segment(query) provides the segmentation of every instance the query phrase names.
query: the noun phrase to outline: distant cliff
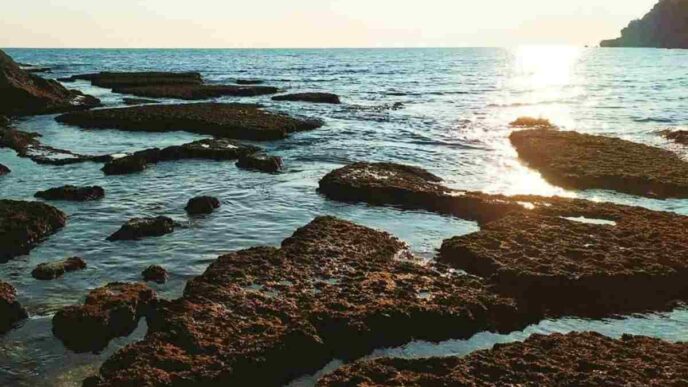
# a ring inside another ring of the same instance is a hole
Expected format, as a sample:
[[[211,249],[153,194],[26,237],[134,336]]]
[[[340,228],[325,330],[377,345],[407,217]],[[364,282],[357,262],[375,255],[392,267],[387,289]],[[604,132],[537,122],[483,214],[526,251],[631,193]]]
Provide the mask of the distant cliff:
[[[646,47],[669,48],[688,48],[688,0],[660,0],[649,13],[645,15],[642,19],[632,21],[627,27],[622,30],[620,38],[603,41],[599,44],[603,47]]]

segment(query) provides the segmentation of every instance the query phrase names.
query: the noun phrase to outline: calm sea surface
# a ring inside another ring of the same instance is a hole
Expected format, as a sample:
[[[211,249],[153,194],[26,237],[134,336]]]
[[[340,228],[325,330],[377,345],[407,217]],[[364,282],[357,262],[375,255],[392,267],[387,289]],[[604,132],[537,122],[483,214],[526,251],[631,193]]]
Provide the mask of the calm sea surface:
[[[169,269],[172,280],[163,286],[153,285],[163,297],[177,297],[188,279],[200,273],[221,253],[257,245],[275,245],[317,215],[329,214],[390,232],[408,242],[415,254],[431,260],[443,239],[479,230],[475,223],[437,214],[344,204],[326,200],[315,192],[319,179],[330,170],[354,161],[394,161],[423,167],[444,178],[453,187],[493,193],[563,195],[639,205],[688,215],[688,200],[653,200],[602,191],[573,192],[550,186],[538,174],[521,165],[508,141],[509,122],[521,115],[542,116],[567,129],[620,137],[673,150],[687,157],[688,152],[659,138],[655,131],[688,125],[688,51],[643,49],[582,49],[566,47],[530,47],[513,49],[272,50],[6,50],[16,61],[53,67],[52,77],[107,70],[120,71],[148,70],[199,71],[209,83],[231,82],[237,78],[257,78],[290,91],[328,91],[341,95],[343,105],[321,105],[270,101],[270,97],[217,99],[221,101],[259,102],[271,110],[325,119],[325,127],[261,146],[285,159],[287,172],[276,176],[239,170],[229,162],[189,161],[159,164],[137,175],[105,177],[97,164],[86,163],[72,166],[41,166],[0,148],[0,161],[14,172],[0,180],[0,198],[32,200],[35,191],[66,184],[103,186],[108,194],[104,200],[87,203],[52,202],[69,215],[68,226],[31,252],[0,266],[0,278],[15,285],[31,316],[23,325],[0,338],[0,385],[79,385],[84,376],[94,372],[110,353],[145,334],[144,321],[130,338],[117,339],[101,354],[73,354],[51,334],[51,317],[59,307],[82,301],[88,290],[112,281],[138,281],[143,268],[156,263]],[[480,334],[471,339],[434,344],[413,343],[401,348],[378,350],[370,356],[421,356],[463,354],[501,342],[521,340],[534,333],[594,330],[613,336],[631,332],[676,341],[688,341],[688,308],[680,308],[670,313],[627,317],[601,321],[566,319],[546,321],[510,335]],[[189,142],[204,137],[180,132],[158,134],[84,130],[55,123],[54,116],[37,116],[18,121],[17,128],[42,134],[43,143],[81,153],[120,153]],[[188,225],[167,236],[130,243],[109,243],[104,239],[130,217],[168,215]],[[54,281],[35,281],[29,273],[38,263],[77,255],[86,258],[89,268]],[[182,209],[189,198],[202,194],[217,196],[224,204],[219,211],[205,218],[190,220]],[[83,82],[67,85],[98,97],[108,106],[122,105],[122,96]],[[313,378],[305,377],[293,384],[303,386],[312,385]],[[390,109],[398,101],[404,109]]]

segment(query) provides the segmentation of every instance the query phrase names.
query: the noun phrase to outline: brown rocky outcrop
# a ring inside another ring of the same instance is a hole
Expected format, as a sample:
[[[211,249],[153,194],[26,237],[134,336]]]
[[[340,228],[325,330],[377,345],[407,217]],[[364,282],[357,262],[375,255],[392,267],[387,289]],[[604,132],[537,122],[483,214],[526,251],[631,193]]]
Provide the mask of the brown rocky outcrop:
[[[78,187],[71,185],[66,185],[66,186],[51,188],[47,190],[38,192],[34,195],[35,197],[47,200],[83,201],[99,200],[105,197],[105,192],[103,188],[99,186]]]
[[[510,139],[521,159],[531,167],[539,171],[549,183],[570,189],[608,189],[624,193],[656,198],[688,198],[688,164],[672,152],[658,148],[609,137],[583,134],[575,132],[541,129],[512,132]]]
[[[496,344],[493,349],[478,351],[464,357],[455,357],[412,359],[381,359],[354,363],[323,377],[318,383],[318,387],[389,386],[424,387],[447,386],[655,386],[678,386],[688,383],[688,343],[671,343],[653,338],[626,335],[617,340],[594,333],[572,333],[564,335],[555,333],[551,335],[534,335],[522,343]]]
[[[209,196],[198,196],[200,197],[195,197],[189,200],[185,208],[186,212],[191,215],[208,214],[213,212],[220,207],[221,203],[217,198]]]
[[[148,237],[159,237],[173,232],[175,227],[175,223],[171,218],[163,216],[157,216],[159,217],[139,218],[133,218],[128,221],[117,231],[107,238],[108,241],[137,240]]]
[[[76,352],[98,351],[106,347],[110,340],[116,337],[129,335],[137,326],[140,318],[150,315],[152,307],[156,301],[156,295],[154,291],[144,284],[132,283],[111,283],[103,287],[92,290],[86,298],[83,304],[66,307],[57,312],[53,318],[53,334],[61,340],[66,347]]]
[[[283,162],[281,157],[268,155],[261,152],[254,152],[256,153],[245,154],[240,156],[236,164],[237,167],[242,169],[259,171],[269,173],[277,173],[283,168]]]
[[[665,130],[660,132],[663,137],[667,139],[675,142],[682,145],[688,145],[688,130]]]
[[[644,47],[688,49],[688,3],[684,0],[660,0],[649,13],[640,19],[633,21],[621,31],[621,37],[615,39],[605,40],[599,44],[603,47]]]
[[[290,133],[315,129],[322,126],[322,122],[315,120],[304,120],[262,110],[256,105],[209,103],[192,103],[194,104],[138,106],[113,109],[102,109],[85,112],[77,112],[58,116],[57,121],[86,128],[118,129],[132,131],[166,132],[180,130],[220,137],[255,140],[275,140],[287,137]]]
[[[144,280],[150,282],[155,282],[159,284],[163,284],[167,282],[169,276],[167,272],[163,267],[156,265],[151,265],[145,269],[142,273]]]
[[[247,97],[274,94],[278,92],[279,88],[268,86],[251,86],[229,85],[186,85],[168,84],[170,85],[156,85],[129,87],[117,87],[112,90],[117,93],[134,95],[139,97],[156,98],[167,98],[187,100],[197,100],[215,98],[224,96]]]
[[[26,311],[16,299],[16,289],[11,285],[0,280],[0,334],[6,333],[8,331],[18,322],[29,317]]]
[[[100,101],[94,97],[86,95],[74,90],[69,90],[65,88],[56,81],[44,79],[20,68],[7,54],[0,50],[0,114],[11,115],[20,115],[43,114],[85,109],[100,105]]]
[[[8,200],[0,200],[0,262],[5,262],[14,257],[26,254],[45,238],[61,229],[66,223],[66,215],[59,210],[44,203]]]
[[[276,96],[271,98],[276,101],[295,101],[315,103],[339,104],[341,103],[340,98],[336,94],[328,93],[312,92],[307,93],[297,93],[281,95]]]
[[[42,263],[36,266],[36,268],[31,272],[33,277],[39,280],[52,280],[61,277],[66,273],[85,269],[87,266],[86,262],[81,257],[72,257],[59,261]]]

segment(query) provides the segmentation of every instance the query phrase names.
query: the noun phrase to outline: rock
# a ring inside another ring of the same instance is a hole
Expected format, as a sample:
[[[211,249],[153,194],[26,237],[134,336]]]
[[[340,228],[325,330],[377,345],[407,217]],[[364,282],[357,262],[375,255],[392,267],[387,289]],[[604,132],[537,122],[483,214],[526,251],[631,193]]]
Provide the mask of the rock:
[[[681,0],[660,0],[653,8],[652,10],[641,19],[632,21],[628,26],[621,31],[621,37],[609,40],[603,40],[599,45],[603,47],[644,47],[667,48],[675,48],[684,49],[688,48],[688,3]]]
[[[226,96],[248,97],[274,94],[279,91],[276,87],[262,86],[213,85],[185,85],[158,85],[127,87],[117,87],[113,89],[114,93],[129,94],[141,97],[158,98],[169,98],[187,100],[197,100],[215,98]]]
[[[154,148],[136,152],[130,155],[113,160],[105,165],[102,170],[108,175],[117,175],[134,173],[143,171],[151,164],[155,164],[160,162],[184,160],[189,159],[204,159],[220,161],[238,159],[241,155],[256,152],[259,148],[247,145],[243,145],[235,141],[226,139],[207,139],[197,141],[179,146],[172,146],[162,149]]]
[[[526,129],[553,129],[558,128],[547,119],[543,118],[523,117],[519,117],[519,118],[509,124],[512,127]]]
[[[10,57],[0,50],[0,114],[13,115],[20,115],[43,114],[85,109],[100,105],[100,101],[94,97],[83,94],[77,91],[67,89],[55,81],[43,79],[20,68]]]
[[[0,334],[3,334],[10,330],[18,322],[28,317],[28,313],[26,311],[16,299],[16,292],[15,288],[6,282],[0,281]]]
[[[38,140],[41,134],[20,131],[10,128],[0,128],[0,148],[9,148],[14,150],[19,157],[28,158],[39,164],[60,165],[65,165],[84,162],[106,162],[111,160],[111,156],[107,155],[97,156],[76,154],[70,151],[51,147],[44,145]]]
[[[237,79],[235,82],[240,85],[257,85],[262,84],[265,82],[263,80],[251,79]]]
[[[196,103],[192,104],[136,106],[127,108],[105,109],[61,115],[55,118],[60,122],[87,128],[104,128],[134,131],[163,132],[180,130],[220,137],[254,140],[273,140],[285,138],[293,132],[312,130],[322,126],[322,122],[314,120],[302,120],[279,114],[267,112],[254,105],[207,103]]]
[[[669,151],[616,138],[583,134],[575,132],[540,129],[512,132],[510,139],[521,159],[540,172],[546,180],[552,184],[570,189],[608,189],[624,193],[656,198],[688,198],[688,163]]]
[[[52,280],[61,277],[66,273],[85,269],[87,266],[86,262],[81,257],[72,257],[61,261],[49,262],[39,264],[32,272],[33,277],[39,280]]]
[[[88,201],[101,199],[105,197],[105,192],[103,188],[99,186],[79,187],[69,185],[53,188],[43,191],[38,192],[33,196],[47,200],[83,201]]]
[[[201,197],[196,197],[189,200],[185,208],[186,212],[192,215],[205,214],[211,213],[216,209],[220,207],[220,202],[217,198],[209,196],[199,196]]]
[[[168,274],[166,270],[160,266],[155,265],[151,265],[142,272],[142,275],[145,281],[151,282],[155,282],[159,284],[165,284],[168,278]]]
[[[149,321],[147,338],[117,352],[104,363],[97,376],[88,379],[89,386],[156,385],[282,385],[299,376],[319,369],[334,358],[351,359],[368,353],[375,348],[400,345],[414,339],[435,341],[470,336],[479,331],[493,330],[506,332],[521,328],[528,323],[510,299],[493,294],[480,280],[459,274],[432,263],[423,264],[407,252],[405,244],[387,233],[376,231],[331,217],[321,217],[295,232],[293,236],[283,241],[280,248],[258,247],[222,256],[210,265],[204,274],[190,281],[180,299],[161,303]]]
[[[280,171],[283,165],[282,158],[277,156],[270,156],[259,152],[246,154],[240,156],[236,164],[236,166],[242,169],[259,171],[269,173],[275,173]]]
[[[661,135],[667,139],[671,140],[679,144],[684,145],[688,145],[688,130],[678,130],[674,131],[670,130],[665,130],[660,132]]]
[[[58,209],[43,203],[8,200],[0,200],[0,262],[4,262],[17,256],[26,254],[44,239],[66,225],[66,215]]]
[[[129,105],[135,105],[150,104],[159,103],[159,101],[151,99],[135,98],[123,98],[123,100],[124,104]]]
[[[11,171],[8,167],[2,164],[0,164],[0,176],[5,175],[10,173]]]
[[[126,223],[116,232],[107,238],[108,241],[137,240],[147,237],[158,237],[174,232],[175,223],[171,218],[163,216],[157,216],[159,217],[145,218],[133,218]]]
[[[330,373],[318,381],[317,387],[372,386],[563,386],[613,386],[617,385],[638,386],[665,386],[685,384],[688,371],[688,343],[672,343],[653,338],[625,335],[618,339],[608,338],[595,332],[562,334],[556,333],[548,336],[535,334],[522,343],[497,344],[491,349],[478,351],[463,357],[425,358],[421,359],[387,358],[357,362]]]
[[[116,337],[127,336],[137,327],[139,319],[150,314],[150,309],[156,301],[156,293],[144,284],[111,283],[103,287],[92,290],[88,295],[83,305],[68,306],[57,312],[53,318],[53,333],[68,348],[76,352],[98,351],[106,347],[110,340]]]
[[[310,93],[298,93],[281,95],[271,98],[276,101],[298,101],[316,103],[341,104],[339,96],[329,93],[319,93],[314,92]]]
[[[58,79],[63,82],[72,82],[78,80],[85,80],[96,86],[113,89],[119,87],[133,87],[155,85],[198,85],[202,84],[202,78],[200,73],[194,72],[102,72],[98,73],[73,75],[74,76]]]

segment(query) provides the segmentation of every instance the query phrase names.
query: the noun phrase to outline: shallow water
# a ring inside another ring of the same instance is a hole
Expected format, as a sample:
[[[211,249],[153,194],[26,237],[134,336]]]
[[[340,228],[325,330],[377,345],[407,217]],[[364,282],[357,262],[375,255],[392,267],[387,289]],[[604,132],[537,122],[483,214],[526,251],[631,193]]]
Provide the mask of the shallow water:
[[[109,352],[146,333],[144,323],[131,338],[114,340],[103,354],[73,355],[52,337],[50,319],[58,308],[82,300],[88,290],[111,281],[139,281],[141,270],[151,264],[161,264],[171,272],[171,280],[165,286],[153,285],[164,297],[177,297],[188,279],[202,272],[219,253],[259,245],[275,245],[315,216],[329,214],[390,232],[408,242],[413,252],[430,260],[444,238],[477,231],[476,223],[430,213],[344,204],[326,200],[315,192],[319,178],[332,169],[353,161],[392,161],[421,166],[446,179],[451,187],[507,194],[525,193],[572,196],[639,205],[688,215],[688,200],[653,200],[602,191],[572,192],[549,185],[536,173],[519,163],[508,141],[509,122],[521,115],[542,116],[565,128],[616,136],[673,150],[685,157],[687,152],[656,135],[655,131],[687,125],[688,51],[675,50],[631,49],[581,49],[565,47],[533,47],[514,49],[285,50],[7,50],[17,61],[54,67],[50,78],[104,70],[145,70],[200,71],[208,82],[230,82],[236,78],[257,78],[291,91],[318,90],[341,94],[344,104],[336,106],[271,101],[269,97],[222,98],[218,100],[259,102],[272,110],[325,119],[325,127],[277,142],[260,144],[270,152],[283,157],[288,170],[279,176],[242,171],[229,162],[185,161],[159,164],[136,176],[104,176],[98,164],[89,163],[67,166],[42,166],[16,156],[12,150],[0,149],[0,162],[14,171],[0,180],[0,198],[32,200],[36,191],[63,184],[100,185],[107,191],[105,200],[87,203],[51,202],[69,215],[68,226],[25,256],[0,265],[0,278],[14,284],[33,318],[0,339],[0,385],[77,385],[84,376],[96,369]],[[523,340],[530,333],[594,329],[613,336],[625,332],[688,341],[688,309],[679,309],[670,314],[601,321],[568,319],[544,322],[512,335],[481,334],[471,339],[434,345],[419,343],[374,354],[413,356],[462,354],[503,341]],[[45,144],[81,153],[118,153],[189,142],[204,137],[186,133],[131,133],[108,130],[92,131],[57,124],[51,115],[24,119],[17,124],[20,129],[41,133]],[[173,217],[186,225],[168,236],[135,242],[105,242],[105,238],[130,217],[163,214]],[[87,259],[89,269],[49,282],[35,281],[29,274],[37,263],[77,255]],[[188,218],[183,209],[187,199],[200,194],[216,195],[224,205],[210,217]],[[79,82],[67,85],[100,97],[108,106],[120,105],[123,96]],[[390,109],[397,101],[404,104],[403,110]]]

